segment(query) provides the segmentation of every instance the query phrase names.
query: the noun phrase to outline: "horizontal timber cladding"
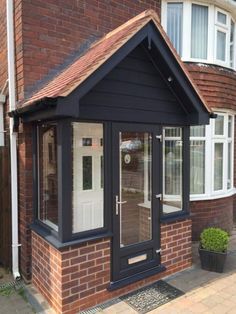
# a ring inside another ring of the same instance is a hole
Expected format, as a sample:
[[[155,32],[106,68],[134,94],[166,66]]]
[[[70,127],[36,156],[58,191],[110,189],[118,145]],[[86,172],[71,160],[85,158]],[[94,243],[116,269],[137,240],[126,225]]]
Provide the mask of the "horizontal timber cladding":
[[[183,123],[186,118],[186,113],[181,104],[170,90],[166,82],[153,64],[143,46],[140,45],[132,52],[88,93],[80,100],[80,118],[89,118],[109,120],[145,122],[160,122],[161,117],[164,122],[175,123]]]
[[[64,248],[59,251],[34,232],[32,232],[32,279],[33,283],[44,296],[57,313],[61,313],[72,314],[118,296],[126,293],[171,274],[191,266],[191,220],[187,219],[182,221],[170,223],[161,224],[161,241],[162,253],[161,257],[162,263],[166,267],[166,271],[139,281],[122,288],[112,291],[108,291],[107,288],[111,280],[110,275],[112,266],[111,261],[110,239],[106,238],[83,243],[79,245],[71,246]]]
[[[228,232],[232,232],[233,222],[233,210],[234,196],[229,197],[211,200],[197,201],[190,202],[191,213],[192,223],[192,235],[193,241],[198,241],[202,230],[207,227],[220,227]]]

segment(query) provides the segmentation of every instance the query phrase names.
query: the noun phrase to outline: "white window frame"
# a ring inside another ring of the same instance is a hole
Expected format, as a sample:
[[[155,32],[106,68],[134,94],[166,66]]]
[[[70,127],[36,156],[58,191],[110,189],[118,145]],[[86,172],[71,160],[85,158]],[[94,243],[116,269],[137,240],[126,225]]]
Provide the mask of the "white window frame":
[[[167,29],[167,3],[183,3],[183,23],[182,46],[182,61],[189,61],[201,63],[216,64],[228,68],[232,68],[236,70],[236,43],[235,45],[236,37],[236,25],[234,17],[228,12],[212,4],[207,4],[199,1],[177,0],[163,0],[161,10],[162,21],[162,25],[165,30]],[[208,40],[207,55],[207,59],[200,59],[191,57],[191,26],[192,4],[208,7]],[[217,58],[217,30],[226,33],[225,61],[219,60]],[[217,21],[217,12],[219,12],[226,15],[226,25]],[[231,19],[234,23],[234,41],[230,43]],[[234,54],[233,61],[233,66],[231,66],[230,61],[230,46],[233,45]]]
[[[205,160],[205,166],[204,183],[204,191],[205,191],[204,193],[194,194],[189,194],[195,197],[196,198],[202,197],[202,196],[206,194],[207,186],[206,187],[207,182],[206,177],[207,177],[206,164],[207,164],[206,161],[207,156],[206,155],[208,141],[207,140],[207,130],[209,133],[209,129],[208,131],[207,126],[205,126],[205,136],[190,136],[190,142],[193,141],[203,141],[205,145],[204,144],[205,150],[204,154]]]
[[[224,135],[215,135],[215,120],[211,119],[210,124],[205,127],[205,194],[190,194],[190,201],[200,200],[204,200],[221,198],[226,197],[232,195],[236,193],[236,189],[234,187],[234,181],[233,179],[234,169],[234,120],[235,122],[234,112],[229,110],[224,110],[220,111],[215,111],[215,113],[224,116]],[[223,185],[221,190],[214,191],[214,147],[215,143],[223,143]],[[231,184],[230,188],[228,188],[228,143],[231,143]],[[228,137],[228,117],[231,116],[232,118],[231,133],[231,137]],[[203,137],[191,137],[190,140],[203,140]]]

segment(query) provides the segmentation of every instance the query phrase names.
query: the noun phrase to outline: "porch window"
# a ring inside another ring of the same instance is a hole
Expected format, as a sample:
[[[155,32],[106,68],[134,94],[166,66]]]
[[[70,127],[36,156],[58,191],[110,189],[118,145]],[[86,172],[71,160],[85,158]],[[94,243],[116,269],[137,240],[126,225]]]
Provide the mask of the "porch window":
[[[190,194],[204,194],[205,190],[205,148],[206,144],[205,131],[205,126],[194,126],[190,128]]]
[[[103,152],[103,124],[93,123],[85,123],[75,122],[72,124],[73,136],[72,154],[73,162],[73,169],[72,173],[73,177],[72,205],[73,225],[72,223],[73,233],[76,233],[104,227],[104,197],[103,189],[104,175]]]
[[[58,184],[57,161],[57,124],[42,124],[38,129],[38,171],[39,187],[38,210],[38,219],[53,229],[58,231]]]
[[[165,127],[163,131],[163,136],[164,140],[163,147],[163,156],[164,164],[163,170],[164,174],[163,199],[163,214],[169,214],[175,212],[181,211],[183,206],[182,197],[182,184],[183,162],[183,147],[182,132],[182,128],[174,127]]]

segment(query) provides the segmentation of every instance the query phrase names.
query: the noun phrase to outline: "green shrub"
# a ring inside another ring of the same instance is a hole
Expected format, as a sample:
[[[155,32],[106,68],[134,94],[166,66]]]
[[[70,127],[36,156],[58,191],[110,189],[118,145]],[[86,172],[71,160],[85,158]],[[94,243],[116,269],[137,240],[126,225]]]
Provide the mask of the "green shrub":
[[[215,228],[211,227],[204,230],[202,232],[200,236],[200,240],[201,248],[205,249],[209,251],[218,252],[226,252],[228,246],[229,240],[229,236],[227,232],[219,228]]]

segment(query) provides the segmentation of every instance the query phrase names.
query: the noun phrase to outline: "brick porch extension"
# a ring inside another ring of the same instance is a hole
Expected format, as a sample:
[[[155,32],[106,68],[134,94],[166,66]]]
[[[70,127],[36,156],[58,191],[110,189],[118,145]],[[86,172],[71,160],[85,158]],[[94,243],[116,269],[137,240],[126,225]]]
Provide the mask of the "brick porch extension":
[[[171,274],[190,267],[192,262],[191,255],[191,220],[188,219],[183,221],[161,225],[161,242],[162,252],[161,261],[168,269],[164,272],[139,281],[117,290],[111,292],[107,290],[110,280],[110,266],[111,262],[110,255],[110,238],[105,238],[100,240],[92,241],[58,250],[53,247],[37,234],[32,231],[32,281],[53,308],[59,313],[73,314],[79,311],[90,307],[133,290]]]

